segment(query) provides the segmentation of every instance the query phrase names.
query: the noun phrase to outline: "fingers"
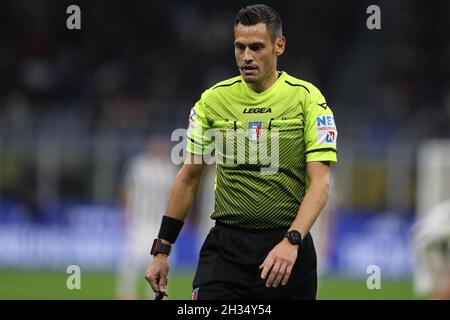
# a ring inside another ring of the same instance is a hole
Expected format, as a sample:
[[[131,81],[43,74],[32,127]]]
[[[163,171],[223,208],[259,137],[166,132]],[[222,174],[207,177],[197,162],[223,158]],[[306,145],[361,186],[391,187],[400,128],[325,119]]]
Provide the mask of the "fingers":
[[[150,263],[145,276],[145,278],[150,285],[151,289],[156,293],[160,293],[164,295],[164,296],[168,296],[167,289],[168,277],[168,273],[169,269],[167,263],[162,263],[154,260]]]
[[[266,283],[266,287],[273,287],[275,288],[279,286],[279,284],[286,285],[289,279],[295,262],[297,258],[297,250],[291,246],[285,246],[282,242],[269,253],[264,261],[260,266],[259,269],[262,269],[261,276],[262,279],[267,279]]]
[[[284,264],[282,264],[279,269],[278,273],[276,275],[274,280],[272,284],[272,287],[277,288],[284,276],[286,271],[286,265]]]
[[[167,295],[167,284],[168,280],[167,273],[161,272],[160,278],[159,281],[159,291]]]
[[[277,276],[281,266],[279,262],[276,262],[273,266],[270,273],[268,278],[266,282],[266,287],[271,287],[276,277]]]
[[[282,284],[283,286],[287,284],[288,281],[292,271],[293,267],[292,265],[287,267],[286,271],[282,280]]]
[[[265,260],[260,266],[259,268],[262,268],[261,279],[267,279],[266,283],[266,287],[278,287],[280,283],[285,286],[288,281],[293,267],[292,263],[286,263],[286,261],[282,261],[274,259],[269,255]]]
[[[153,272],[147,272],[146,271],[145,278],[150,285],[152,289],[154,292],[158,292],[159,290],[158,280],[159,280],[157,275],[152,273]]]
[[[147,272],[145,276],[146,279],[149,283],[153,291],[157,294],[156,298],[157,300],[162,299],[165,295],[166,297],[168,296],[167,287],[168,279],[167,274],[163,276],[159,277],[149,272]]]
[[[274,261],[274,260],[270,258],[270,254],[265,260],[261,266],[260,265],[260,269],[263,268],[261,275],[262,280],[263,279],[266,279],[267,275],[270,271],[273,265]]]
[[[259,269],[265,268],[264,267],[270,256],[270,253],[259,267]]]
[[[167,289],[167,285],[169,270],[169,266],[167,263],[167,257],[163,256],[164,257],[155,256],[149,265],[145,274],[145,278],[154,292],[164,296],[168,296]]]

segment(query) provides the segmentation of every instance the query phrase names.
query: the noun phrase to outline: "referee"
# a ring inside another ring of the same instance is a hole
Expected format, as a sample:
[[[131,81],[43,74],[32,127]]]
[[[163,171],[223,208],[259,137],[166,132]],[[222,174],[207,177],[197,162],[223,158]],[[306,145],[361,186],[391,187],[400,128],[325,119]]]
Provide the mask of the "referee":
[[[277,59],[284,53],[286,41],[282,33],[282,24],[278,13],[266,5],[257,4],[245,7],[238,12],[234,28],[234,43],[236,62],[240,71],[240,75],[217,84],[204,92],[192,110],[189,119],[187,159],[177,175],[170,196],[167,209],[163,217],[158,236],[154,241],[151,252],[153,257],[145,276],[153,290],[167,296],[168,256],[177,238],[195,195],[205,164],[202,159],[211,141],[204,133],[210,129],[215,129],[224,134],[229,131],[245,131],[245,143],[262,142],[261,136],[264,132],[277,137],[278,161],[276,171],[271,174],[264,174],[261,169],[267,165],[261,161],[233,162],[228,161],[218,162],[215,185],[215,203],[211,218],[215,220],[215,225],[210,231],[201,249],[198,265],[193,283],[192,299],[315,299],[317,288],[317,264],[314,244],[309,231],[328,200],[329,165],[336,162],[336,142],[337,134],[333,114],[321,93],[314,85],[277,70]],[[250,149],[245,147],[245,156]]]

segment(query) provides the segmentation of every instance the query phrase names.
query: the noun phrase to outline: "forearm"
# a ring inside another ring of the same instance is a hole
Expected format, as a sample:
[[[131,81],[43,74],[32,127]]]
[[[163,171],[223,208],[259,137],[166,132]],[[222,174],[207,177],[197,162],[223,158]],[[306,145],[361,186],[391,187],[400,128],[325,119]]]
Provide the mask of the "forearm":
[[[308,190],[305,195],[298,212],[296,217],[289,230],[298,230],[304,238],[312,227],[318,217],[320,213],[327,203],[329,186],[327,181],[317,181],[309,186]]]
[[[160,238],[167,243],[174,242],[182,226],[179,221],[184,221],[188,213],[199,185],[202,171],[204,167],[203,165],[188,164],[184,164],[176,176],[170,195],[166,211],[164,214],[166,217],[173,218],[172,220],[165,218],[163,220],[159,234]]]
[[[187,177],[183,172],[183,170],[180,170],[175,179],[174,184],[171,191],[165,215],[183,221],[186,217],[192,204],[196,192],[199,184],[199,179],[191,178]]]

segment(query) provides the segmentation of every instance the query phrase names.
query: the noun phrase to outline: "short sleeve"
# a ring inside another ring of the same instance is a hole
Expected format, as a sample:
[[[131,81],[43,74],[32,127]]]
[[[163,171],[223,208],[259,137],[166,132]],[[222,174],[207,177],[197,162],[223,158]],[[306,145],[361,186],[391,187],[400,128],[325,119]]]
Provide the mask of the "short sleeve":
[[[191,109],[189,117],[189,126],[187,132],[187,152],[197,155],[203,155],[207,146],[211,143],[211,138],[205,137],[205,132],[210,129],[210,125],[206,116],[205,107],[205,99],[209,91],[205,91],[202,95],[199,101],[198,100],[192,109]]]
[[[305,127],[304,131],[306,150],[306,162],[317,161],[328,161],[333,163],[337,163],[337,129],[333,113],[320,91],[317,89],[312,91],[309,97],[305,112]]]

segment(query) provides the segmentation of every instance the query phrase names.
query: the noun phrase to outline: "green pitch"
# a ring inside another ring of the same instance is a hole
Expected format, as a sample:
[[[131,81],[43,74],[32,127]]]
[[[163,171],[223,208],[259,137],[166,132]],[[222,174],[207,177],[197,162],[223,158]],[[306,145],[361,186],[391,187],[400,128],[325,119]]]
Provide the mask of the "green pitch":
[[[0,299],[115,299],[115,289],[116,279],[114,274],[81,273],[81,290],[68,290],[65,286],[69,275],[64,272],[36,272],[0,271]],[[408,281],[382,281],[380,290],[368,290],[365,280],[350,280],[334,278],[322,278],[319,281],[318,299],[415,299],[412,289],[412,283]],[[173,272],[170,276],[170,284],[169,288],[170,298],[175,300],[191,298],[191,290],[192,272]],[[139,289],[143,299],[146,286],[144,278]]]

